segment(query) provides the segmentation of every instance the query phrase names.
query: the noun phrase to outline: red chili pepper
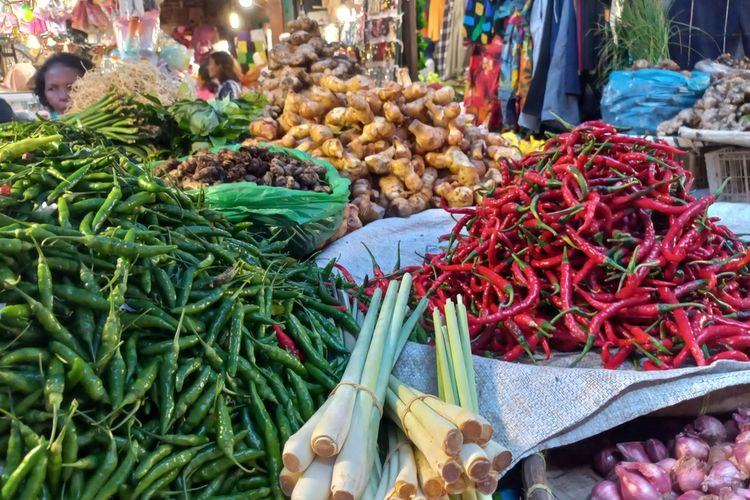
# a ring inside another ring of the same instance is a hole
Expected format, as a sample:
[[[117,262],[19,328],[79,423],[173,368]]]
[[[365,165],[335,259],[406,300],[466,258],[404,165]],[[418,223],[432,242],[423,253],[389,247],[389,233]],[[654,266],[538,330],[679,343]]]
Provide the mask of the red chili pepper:
[[[705,356],[701,348],[698,344],[694,333],[684,309],[678,307],[671,312],[677,325],[679,335],[685,344],[698,366],[702,366],[706,364]],[[666,302],[672,304],[679,304],[679,301],[671,290],[665,287],[659,287],[658,292],[661,298]]]
[[[337,263],[333,266],[340,271],[345,279],[351,283],[356,284],[355,280],[349,271],[342,265],[338,263]]]
[[[626,345],[621,347],[620,347],[615,355],[611,357],[608,361],[604,363],[604,368],[613,370],[619,368],[624,362],[634,351],[635,347],[631,345]]]
[[[0,186],[0,196],[10,196],[11,192],[11,186],[7,184],[3,184],[1,185]]]
[[[285,333],[279,325],[275,324],[272,327],[276,335],[279,346],[287,350],[299,360],[302,361],[302,356],[298,348],[295,343],[288,334]]]
[[[739,351],[724,351],[716,354],[707,360],[707,364],[711,364],[716,361],[723,360],[730,360],[735,361],[746,362],[750,361],[750,358],[746,354]]]

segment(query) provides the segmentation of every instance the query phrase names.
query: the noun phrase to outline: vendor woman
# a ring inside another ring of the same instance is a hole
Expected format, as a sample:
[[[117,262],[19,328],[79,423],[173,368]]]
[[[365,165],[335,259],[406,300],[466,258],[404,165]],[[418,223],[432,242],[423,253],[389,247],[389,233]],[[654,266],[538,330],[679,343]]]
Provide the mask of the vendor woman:
[[[93,68],[91,61],[70,53],[60,53],[49,57],[35,75],[35,81],[34,92],[42,105],[49,109],[53,117],[64,114],[70,106],[70,91],[74,82],[83,76],[85,72]]]

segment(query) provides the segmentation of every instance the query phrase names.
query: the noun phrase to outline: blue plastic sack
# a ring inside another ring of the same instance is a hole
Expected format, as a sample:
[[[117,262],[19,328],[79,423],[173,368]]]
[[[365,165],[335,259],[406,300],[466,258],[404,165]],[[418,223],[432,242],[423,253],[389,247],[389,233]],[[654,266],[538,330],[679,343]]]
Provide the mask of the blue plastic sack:
[[[671,119],[684,109],[693,107],[696,102],[704,93],[710,82],[710,75],[700,72],[693,72],[692,77],[688,77],[679,72],[659,69],[645,69],[629,71],[613,71],[604,89],[601,102],[602,119],[620,128],[626,128],[637,134],[656,134],[656,129],[661,122]]]

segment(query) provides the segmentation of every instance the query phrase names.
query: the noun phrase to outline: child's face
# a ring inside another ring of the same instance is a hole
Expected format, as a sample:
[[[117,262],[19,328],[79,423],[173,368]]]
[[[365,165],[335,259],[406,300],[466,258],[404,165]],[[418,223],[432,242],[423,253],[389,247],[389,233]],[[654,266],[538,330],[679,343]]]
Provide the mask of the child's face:
[[[67,110],[70,104],[70,90],[73,83],[81,77],[81,72],[75,69],[62,65],[53,65],[44,76],[45,84],[45,96],[50,105],[55,112],[62,114]]]

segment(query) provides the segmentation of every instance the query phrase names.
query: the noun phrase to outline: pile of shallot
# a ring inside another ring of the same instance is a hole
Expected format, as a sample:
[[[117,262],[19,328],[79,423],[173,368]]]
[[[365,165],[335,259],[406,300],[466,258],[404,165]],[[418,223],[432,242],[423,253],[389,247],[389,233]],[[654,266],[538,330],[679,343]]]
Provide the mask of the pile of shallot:
[[[655,438],[642,442],[626,442],[602,449],[594,458],[594,469],[606,479],[597,484],[592,491],[591,500],[741,500],[750,499],[749,479],[750,475],[750,408],[739,408],[726,423],[707,415],[701,416],[687,426],[667,445]]]

